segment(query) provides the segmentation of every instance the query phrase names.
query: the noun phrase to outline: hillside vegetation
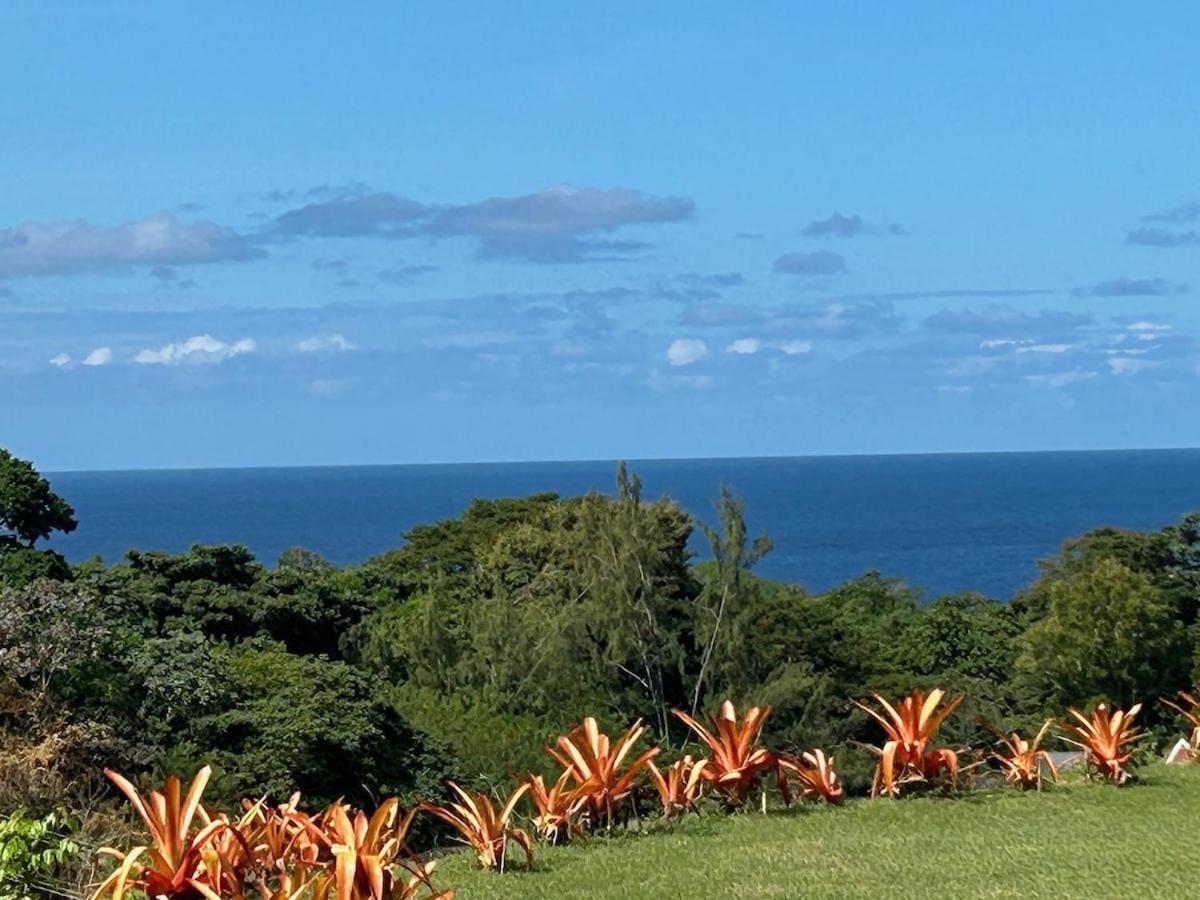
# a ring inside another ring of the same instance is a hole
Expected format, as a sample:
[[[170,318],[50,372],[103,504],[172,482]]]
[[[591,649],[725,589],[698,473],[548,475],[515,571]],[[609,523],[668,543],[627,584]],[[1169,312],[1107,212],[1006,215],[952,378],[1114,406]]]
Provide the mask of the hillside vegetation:
[[[1092,765],[1116,783],[1192,729],[1190,756],[1200,757],[1200,699],[1180,696],[1200,673],[1200,513],[1148,533],[1102,528],[1066,542],[1027,589],[1008,600],[967,593],[931,598],[897,578],[872,571],[820,595],[753,574],[772,541],[751,534],[742,502],[729,487],[718,487],[711,516],[695,519],[669,498],[645,499],[636,476],[619,466],[614,493],[476,501],[460,517],[413,528],[394,551],[341,569],[301,547],[288,550],[271,566],[237,544],[198,546],[183,554],[130,550],[122,560],[73,564],[37,546],[48,534],[76,527],[74,511],[27,462],[0,451],[0,829],[38,836],[0,876],[78,894],[114,869],[92,851],[101,844],[135,847],[139,829],[119,795],[179,786],[167,776],[201,774],[204,814],[177,827],[193,838],[209,812],[239,815],[242,799],[270,799],[243,831],[303,829],[325,877],[357,811],[385,809],[384,843],[400,877],[399,849],[444,849],[458,823],[448,801],[512,796],[513,813],[478,850],[483,865],[500,864],[509,835],[522,847],[540,836],[535,873],[484,881],[457,858],[434,880],[466,891],[546,891],[546,897],[609,889],[627,868],[637,882],[693,891],[697,878],[758,894],[842,878],[875,878],[896,864],[918,881],[931,857],[959,867],[988,843],[969,830],[997,810],[1015,820],[996,853],[1017,853],[1020,817],[1040,854],[1066,842],[1080,860],[1139,819],[1051,836],[1077,809],[1139,807],[1169,842],[1178,795],[1156,786],[1184,777],[1157,771],[1144,786],[994,798],[960,792],[958,801],[918,800],[720,821],[720,810],[742,809],[785,773],[805,799],[836,803],[874,791],[915,793],[952,783],[960,766],[996,770],[997,728],[1015,742],[1041,734],[1058,751],[1070,706],[1120,724],[1121,735]],[[566,748],[607,755],[607,734],[630,751],[612,779],[592,779]],[[891,734],[889,699],[916,717],[928,699],[933,721],[912,741]],[[538,777],[563,786],[555,822],[530,825]],[[278,879],[280,860],[253,859],[224,867],[238,877]],[[875,825],[912,845],[886,864],[873,854]],[[724,759],[701,725],[745,734],[744,747]],[[207,845],[171,867],[171,878],[215,875],[200,858]],[[643,842],[597,837],[639,820],[656,822]],[[575,830],[592,834],[589,845],[542,851],[547,838],[567,839]],[[1042,777],[1034,745],[1015,784],[1030,787]],[[299,790],[305,822],[277,805]],[[696,530],[705,538],[708,559],[698,563],[689,547]],[[661,801],[664,776],[690,785]],[[427,891],[419,872],[406,900]]]

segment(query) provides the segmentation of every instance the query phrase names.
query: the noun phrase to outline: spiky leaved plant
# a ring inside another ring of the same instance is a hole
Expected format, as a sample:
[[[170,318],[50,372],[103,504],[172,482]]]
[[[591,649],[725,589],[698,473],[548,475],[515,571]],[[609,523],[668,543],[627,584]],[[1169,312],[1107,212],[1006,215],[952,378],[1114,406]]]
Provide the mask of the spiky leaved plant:
[[[882,713],[857,700],[851,702],[879,722],[887,738],[881,746],[871,748],[879,757],[872,785],[872,797],[881,793],[894,797],[898,795],[903,784],[915,781],[934,782],[945,772],[953,782],[957,777],[959,764],[957,751],[930,747],[932,741],[941,725],[963,700],[962,695],[943,702],[947,692],[939,688],[929,692],[913,691],[895,707],[878,694],[872,694]]]
[[[1081,749],[1090,768],[1095,770],[1104,778],[1116,784],[1124,784],[1131,775],[1132,746],[1146,734],[1138,730],[1133,722],[1141,708],[1141,704],[1136,704],[1127,711],[1118,709],[1110,713],[1107,705],[1102,703],[1086,716],[1074,708],[1068,708],[1068,714],[1076,720],[1062,723],[1063,730],[1075,737],[1063,738],[1069,743]]]
[[[459,800],[446,806],[423,803],[422,808],[456,829],[465,843],[472,847],[481,866],[504,871],[509,841],[515,843],[524,850],[527,866],[532,866],[533,856],[532,841],[527,831],[509,825],[516,805],[529,788],[528,781],[517,787],[498,810],[488,794],[465,790],[453,782],[447,783]]]

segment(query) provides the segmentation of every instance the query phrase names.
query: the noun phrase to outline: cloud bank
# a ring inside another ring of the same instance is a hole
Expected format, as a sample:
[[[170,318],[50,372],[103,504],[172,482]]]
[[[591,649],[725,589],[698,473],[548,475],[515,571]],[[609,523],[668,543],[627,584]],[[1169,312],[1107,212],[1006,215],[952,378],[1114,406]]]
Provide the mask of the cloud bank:
[[[148,349],[140,351],[134,358],[135,363],[150,365],[177,365],[187,363],[218,363],[230,358],[254,352],[257,348],[254,339],[245,338],[232,343],[226,343],[216,339],[210,335],[205,334],[192,337],[178,343],[169,343],[156,350]]]
[[[0,276],[66,275],[124,269],[137,266],[178,266],[252,260],[264,256],[265,252],[231,229],[208,222],[183,223],[170,213],[160,212],[140,220],[110,227],[94,225],[84,221],[72,221],[41,223],[31,222],[0,230]]]
[[[685,221],[694,216],[694,202],[684,197],[658,197],[626,188],[600,189],[557,185],[538,192],[514,197],[494,197],[468,204],[432,206],[390,193],[371,193],[310,203],[280,214],[268,229],[270,235],[289,237],[473,238],[476,242],[480,258],[507,258],[539,263],[573,263],[624,256],[644,248],[644,243],[607,237],[617,230],[630,226]]]

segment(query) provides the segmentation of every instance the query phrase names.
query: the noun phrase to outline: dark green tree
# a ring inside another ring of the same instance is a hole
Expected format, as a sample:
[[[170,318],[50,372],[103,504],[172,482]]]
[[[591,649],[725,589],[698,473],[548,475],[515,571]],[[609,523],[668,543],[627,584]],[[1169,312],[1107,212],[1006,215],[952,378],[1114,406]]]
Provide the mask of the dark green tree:
[[[1134,571],[1113,558],[1101,558],[1067,578],[1055,580],[1046,587],[1047,614],[1019,638],[1017,665],[1021,682],[1052,709],[1065,704],[1079,705],[1104,700],[1124,706],[1171,694],[1185,685],[1190,653],[1185,629],[1176,617],[1175,610],[1148,576]]]
[[[78,526],[72,506],[52,491],[49,482],[38,473],[30,462],[16,458],[7,450],[0,448],[0,541],[32,549],[37,541],[48,537],[54,531],[69,533]]]

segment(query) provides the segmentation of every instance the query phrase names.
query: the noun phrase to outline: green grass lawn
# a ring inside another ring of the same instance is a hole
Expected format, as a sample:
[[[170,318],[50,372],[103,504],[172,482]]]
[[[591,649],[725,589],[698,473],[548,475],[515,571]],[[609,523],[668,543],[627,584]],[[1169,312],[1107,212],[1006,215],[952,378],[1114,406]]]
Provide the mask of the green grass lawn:
[[[945,798],[852,801],[842,808],[806,807],[767,814],[694,817],[671,828],[564,847],[540,847],[533,871],[513,869],[502,875],[475,870],[468,854],[456,854],[440,862],[436,884],[456,888],[458,900],[524,898],[879,897],[1086,897],[1090,898],[1189,897],[1200,895],[1200,767],[1154,765],[1143,769],[1141,783],[1123,787],[1081,782],[1028,794],[1000,789]]]

